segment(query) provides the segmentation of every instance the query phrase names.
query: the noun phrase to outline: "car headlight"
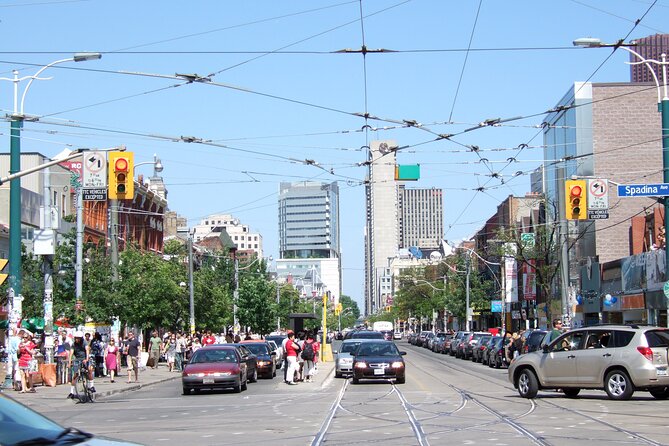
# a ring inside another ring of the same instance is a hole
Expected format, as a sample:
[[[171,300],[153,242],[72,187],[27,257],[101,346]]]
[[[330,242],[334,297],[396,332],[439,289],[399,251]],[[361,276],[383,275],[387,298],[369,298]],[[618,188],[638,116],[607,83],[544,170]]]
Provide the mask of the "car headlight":
[[[356,363],[355,362],[355,367],[358,368],[367,368],[367,366],[366,362],[361,361]]]
[[[206,375],[203,373],[185,373],[184,376],[195,377],[203,377]]]
[[[231,374],[231,372],[216,372],[209,375],[212,376],[217,377],[230,376]]]
[[[266,366],[271,364],[271,362],[269,361],[259,361],[258,360],[257,365],[262,366]]]
[[[402,368],[404,367],[404,363],[400,361],[396,361],[391,364],[391,368],[398,369],[398,368]]]

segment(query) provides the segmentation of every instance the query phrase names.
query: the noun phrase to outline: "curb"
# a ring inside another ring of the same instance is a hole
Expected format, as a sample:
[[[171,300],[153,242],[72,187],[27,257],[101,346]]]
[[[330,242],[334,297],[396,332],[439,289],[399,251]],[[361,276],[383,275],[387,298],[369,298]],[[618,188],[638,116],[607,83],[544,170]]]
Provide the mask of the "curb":
[[[180,374],[178,376],[174,376],[165,378],[160,380],[143,383],[134,383],[125,387],[101,392],[97,392],[95,399],[105,398],[111,396],[131,391],[139,390],[145,387],[149,387],[158,384],[182,378]]]

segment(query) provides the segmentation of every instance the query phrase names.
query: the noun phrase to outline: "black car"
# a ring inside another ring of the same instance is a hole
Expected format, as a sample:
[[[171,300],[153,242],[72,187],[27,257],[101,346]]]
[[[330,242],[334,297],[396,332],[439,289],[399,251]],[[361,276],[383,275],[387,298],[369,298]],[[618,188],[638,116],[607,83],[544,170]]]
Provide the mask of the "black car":
[[[481,363],[483,359],[483,353],[486,347],[487,342],[492,338],[492,334],[488,334],[480,337],[476,345],[473,346],[471,355],[471,359],[473,362],[477,362]]]
[[[242,344],[252,353],[256,356],[257,363],[258,375],[271,379],[276,376],[276,364],[275,360],[276,354],[271,348],[267,342],[257,341],[242,341]]]
[[[528,334],[526,335],[524,341],[522,349],[521,354],[529,353],[540,349],[543,341],[548,331],[540,330],[533,330]]]
[[[485,342],[483,350],[481,354],[481,363],[485,365],[489,365],[490,360],[496,349],[495,347],[497,343],[501,342],[501,336],[493,336],[486,342]]]
[[[229,343],[227,344],[212,344],[211,346],[217,346],[215,347],[226,346],[234,346],[238,351],[242,361],[246,363],[247,367],[247,380],[252,383],[257,382],[258,376],[257,359],[256,355],[251,352],[247,347],[247,346],[240,343]],[[209,346],[207,346],[202,348],[208,348]]]
[[[352,380],[353,384],[357,384],[364,379],[394,379],[397,384],[401,384],[405,383],[405,363],[402,356],[407,353],[399,351],[396,345],[391,341],[381,340],[377,341],[375,340],[361,343],[354,353],[353,358],[353,376]]]
[[[345,336],[345,340],[348,339],[373,339],[384,340],[385,338],[384,334],[380,332],[376,331],[364,330],[360,330],[358,331],[354,331],[350,332]]]

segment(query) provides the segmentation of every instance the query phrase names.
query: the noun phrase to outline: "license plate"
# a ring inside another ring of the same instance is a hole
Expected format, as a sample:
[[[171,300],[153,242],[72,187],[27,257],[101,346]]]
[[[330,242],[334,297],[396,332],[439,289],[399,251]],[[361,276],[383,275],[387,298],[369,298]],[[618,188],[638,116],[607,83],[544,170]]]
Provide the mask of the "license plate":
[[[668,376],[668,372],[666,368],[658,368],[657,371],[657,375],[660,376]]]
[[[203,378],[203,384],[213,384],[214,382],[214,378]]]
[[[374,375],[383,375],[384,373],[384,369],[374,369]]]

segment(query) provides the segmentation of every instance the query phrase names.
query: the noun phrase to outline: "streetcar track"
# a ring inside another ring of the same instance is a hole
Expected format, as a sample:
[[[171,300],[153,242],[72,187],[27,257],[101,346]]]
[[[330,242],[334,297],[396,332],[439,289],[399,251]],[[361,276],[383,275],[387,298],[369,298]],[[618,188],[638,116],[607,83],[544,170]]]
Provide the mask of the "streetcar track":
[[[357,403],[353,406],[359,406],[374,401],[378,401],[392,394],[396,394],[409,421],[405,420],[390,419],[357,412],[343,406],[342,402],[350,384],[350,380],[346,379],[343,384],[324,421],[311,444],[313,446],[319,446],[325,441],[334,418],[338,411],[346,412],[357,416],[363,418],[386,422],[390,426],[400,426],[408,423],[410,426],[415,438],[420,446],[429,446],[428,440],[421,423],[413,412],[414,408],[408,401],[402,392],[397,387],[395,383],[391,382],[391,390],[382,396],[371,399],[362,403]]]
[[[586,418],[594,422],[607,427],[615,431],[626,435],[641,442],[654,446],[666,446],[666,443],[661,443],[613,424],[587,414],[585,411],[581,411],[565,407],[547,399],[537,398],[541,403],[546,404],[579,417]],[[491,410],[494,415],[500,417],[506,423],[510,425],[515,429],[519,428],[521,434],[526,435],[525,433],[532,435],[529,439],[536,438],[539,442],[536,444],[550,445],[546,440],[539,436],[536,436],[515,421],[533,412],[538,405],[531,398],[530,400],[534,406],[531,410],[521,416],[515,417],[507,417],[488,406],[477,398],[469,398],[485,410]],[[437,357],[437,362],[453,370],[485,380],[491,384],[490,377],[482,374],[473,370],[466,370],[447,362],[443,359]],[[425,373],[440,381],[455,390],[466,392],[467,396],[473,394],[466,391],[445,381],[439,377],[422,369],[424,374]],[[417,350],[411,349],[421,357],[435,359],[433,357]],[[506,389],[510,389],[508,385],[498,383],[498,385]],[[479,394],[474,394],[487,398],[495,398]]]

